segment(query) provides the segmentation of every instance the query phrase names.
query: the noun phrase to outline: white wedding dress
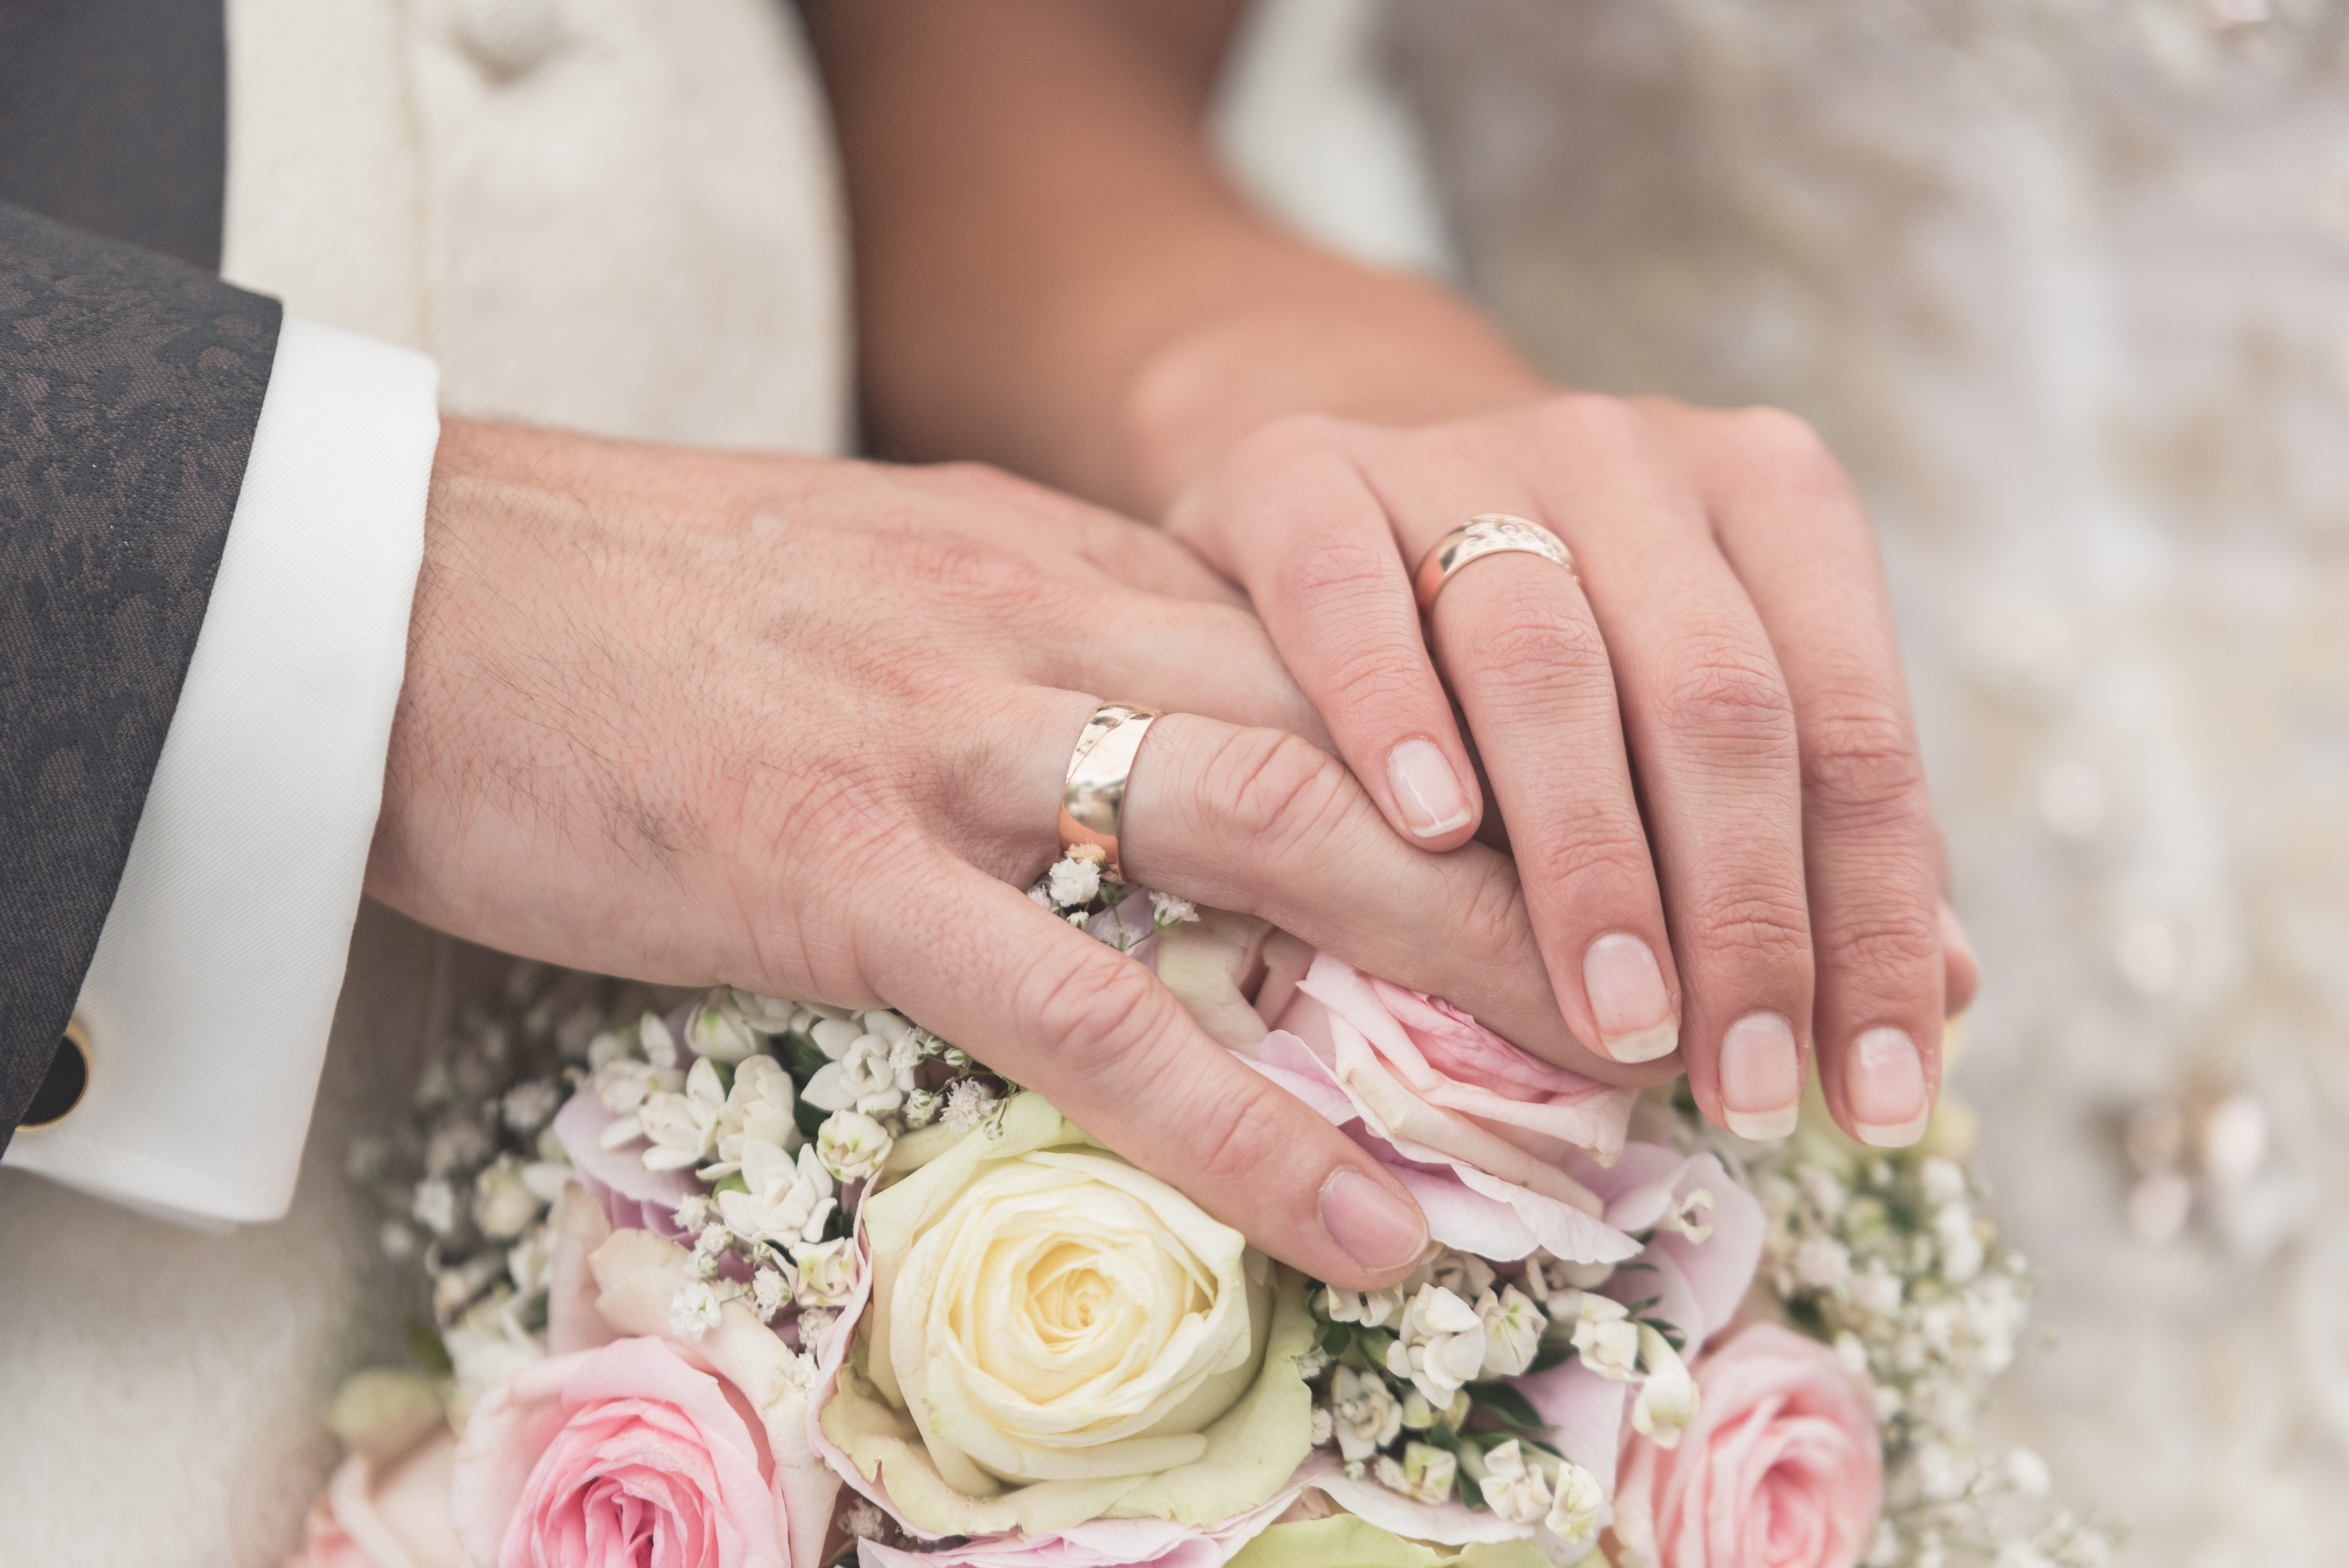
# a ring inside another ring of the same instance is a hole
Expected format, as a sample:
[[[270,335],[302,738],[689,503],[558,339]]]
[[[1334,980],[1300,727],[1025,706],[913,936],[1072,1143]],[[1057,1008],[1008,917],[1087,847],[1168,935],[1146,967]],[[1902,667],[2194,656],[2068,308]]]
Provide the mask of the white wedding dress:
[[[2349,10],[2327,0],[1899,0],[1847,7],[1781,0],[1278,0],[1258,18],[1221,117],[1228,150],[1268,202],[1367,256],[1455,271],[1563,380],[1795,407],[1823,427],[1857,474],[1883,526],[1959,901],[1991,975],[1955,1084],[1982,1114],[1981,1169],[2045,1281],[2038,1321],[2056,1335],[2002,1381],[2000,1421],[2050,1459],[2066,1496],[2138,1527],[2129,1562],[2196,1568],[2331,1563],[2349,1532],[2349,1227],[2334,1216],[2349,1171],[2332,1129],[2349,1117]],[[816,102],[782,9],[753,0],[660,9],[698,24],[657,29],[619,0],[369,0],[356,35],[296,0],[239,0],[231,274],[284,293],[295,309],[435,351],[454,406],[654,437],[827,448],[845,425],[837,228]],[[294,1214],[281,1225],[200,1237],[0,1171],[0,1564],[264,1565],[284,1552],[330,1452],[317,1416],[343,1372],[400,1353],[370,1212],[337,1171],[348,1137],[405,1094],[417,1046],[478,981],[480,960],[374,908],[365,914]],[[2143,1118],[2132,1168],[2122,1123],[2159,1102],[2228,1130],[2168,1160],[2159,1114]],[[716,171],[686,191],[647,185],[657,131]],[[578,116],[599,156],[564,162],[548,128]],[[729,113],[764,117],[765,139],[702,137]],[[303,60],[340,60],[341,80],[303,78]]]

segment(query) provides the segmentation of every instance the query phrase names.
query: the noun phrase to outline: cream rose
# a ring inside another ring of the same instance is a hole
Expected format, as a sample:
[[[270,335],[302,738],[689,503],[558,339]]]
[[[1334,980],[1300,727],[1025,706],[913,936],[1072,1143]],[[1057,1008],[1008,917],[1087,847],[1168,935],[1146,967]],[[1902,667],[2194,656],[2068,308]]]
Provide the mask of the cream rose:
[[[1300,1284],[1172,1188],[1109,1154],[1033,1093],[1014,1098],[1000,1118],[864,1202],[860,1222],[870,1252],[870,1297],[820,1423],[872,1494],[923,1535],[1061,1530],[1092,1518],[1157,1518],[1209,1527],[1273,1497],[1310,1448],[1310,1396],[1293,1362],[1311,1339]]]

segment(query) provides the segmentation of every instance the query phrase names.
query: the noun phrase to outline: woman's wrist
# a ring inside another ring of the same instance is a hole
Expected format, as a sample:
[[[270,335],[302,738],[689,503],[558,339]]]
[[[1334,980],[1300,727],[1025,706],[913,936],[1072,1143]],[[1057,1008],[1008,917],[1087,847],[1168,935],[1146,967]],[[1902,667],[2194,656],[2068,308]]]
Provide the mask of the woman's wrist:
[[[1287,288],[1244,300],[1172,335],[1143,359],[1129,382],[1119,416],[1133,469],[1132,490],[1154,517],[1251,431],[1286,416],[1322,414],[1401,426],[1434,422],[1523,404],[1557,391],[1479,313],[1438,284],[1329,261]]]

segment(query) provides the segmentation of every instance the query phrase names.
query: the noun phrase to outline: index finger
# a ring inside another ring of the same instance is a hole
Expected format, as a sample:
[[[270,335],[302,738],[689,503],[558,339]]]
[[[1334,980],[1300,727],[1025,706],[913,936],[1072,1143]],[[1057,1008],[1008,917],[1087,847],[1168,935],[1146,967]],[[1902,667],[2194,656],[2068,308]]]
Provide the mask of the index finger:
[[[1208,1037],[1149,969],[1076,930],[1006,885],[942,853],[921,879],[926,920],[888,922],[872,934],[866,972],[891,1004],[1014,1080],[1045,1093],[1056,1108],[1141,1169],[1171,1183],[1268,1253],[1340,1288],[1374,1289],[1397,1282],[1417,1264],[1429,1244],[1424,1216],[1394,1178],[1319,1115]]]

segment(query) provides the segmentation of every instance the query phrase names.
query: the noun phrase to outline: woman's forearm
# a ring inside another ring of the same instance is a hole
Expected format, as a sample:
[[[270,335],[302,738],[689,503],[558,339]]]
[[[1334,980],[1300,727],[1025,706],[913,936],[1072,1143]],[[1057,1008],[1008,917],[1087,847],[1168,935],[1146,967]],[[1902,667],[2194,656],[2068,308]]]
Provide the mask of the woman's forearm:
[[[1249,429],[1285,414],[1316,411],[1402,422],[1442,418],[1537,396],[1543,383],[1477,314],[1435,284],[1355,266],[1282,232],[1254,211],[1223,181],[1205,144],[1200,121],[1235,5],[1185,0],[837,0],[811,13],[836,108],[858,257],[859,318],[867,417],[882,449],[917,458],[982,458],[1147,516]]]

